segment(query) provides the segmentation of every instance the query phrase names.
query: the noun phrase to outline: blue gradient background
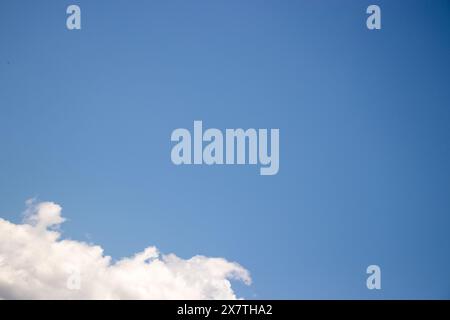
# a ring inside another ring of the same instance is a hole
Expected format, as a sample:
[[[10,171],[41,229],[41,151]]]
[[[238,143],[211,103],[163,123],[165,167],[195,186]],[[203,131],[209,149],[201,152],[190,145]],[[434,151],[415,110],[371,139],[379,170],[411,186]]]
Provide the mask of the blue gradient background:
[[[69,221],[63,225],[65,237],[93,242],[104,247],[107,254],[119,259],[154,244],[164,253],[174,252],[185,259],[196,254],[224,257],[240,263],[251,272],[254,283],[249,287],[235,283],[237,294],[246,298],[427,298],[450,298],[450,81],[450,2],[442,0],[424,1],[259,1],[255,0],[85,1],[0,1],[0,217],[19,223],[25,200],[33,196],[61,204]],[[275,177],[260,176],[257,166],[174,166],[170,160],[170,132],[179,127],[192,128],[193,120],[203,120],[205,128],[280,128],[280,172]],[[66,7],[72,3],[82,6],[82,31],[66,30]],[[374,3],[382,8],[382,31],[369,31],[366,27],[366,7]],[[365,269],[370,264],[379,264],[382,270],[382,290],[367,290]]]

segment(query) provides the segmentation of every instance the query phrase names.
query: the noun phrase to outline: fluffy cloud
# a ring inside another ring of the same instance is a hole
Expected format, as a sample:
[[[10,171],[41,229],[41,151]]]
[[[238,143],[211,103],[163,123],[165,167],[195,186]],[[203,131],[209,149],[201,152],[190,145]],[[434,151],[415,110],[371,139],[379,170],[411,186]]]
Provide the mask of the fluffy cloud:
[[[155,247],[149,247],[131,257],[113,262],[110,256],[104,256],[102,247],[77,241],[62,239],[57,227],[66,220],[61,215],[61,207],[55,203],[45,202],[37,204],[29,203],[25,215],[24,224],[15,224],[0,218],[0,299],[236,299],[229,280],[240,280],[249,285],[251,281],[248,271],[236,263],[230,262],[222,258],[212,258],[201,256],[196,256],[186,260],[171,254],[162,256]]]

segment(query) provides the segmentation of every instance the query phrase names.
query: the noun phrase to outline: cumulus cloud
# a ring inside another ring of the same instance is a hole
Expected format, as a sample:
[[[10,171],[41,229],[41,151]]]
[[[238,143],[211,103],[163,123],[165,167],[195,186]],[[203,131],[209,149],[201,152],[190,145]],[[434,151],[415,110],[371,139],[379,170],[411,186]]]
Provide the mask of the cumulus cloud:
[[[213,299],[236,299],[230,280],[238,280],[250,285],[251,280],[248,271],[238,264],[221,258],[212,258],[201,256],[195,256],[189,259],[182,259],[173,254],[163,255],[154,247],[149,247],[133,256],[113,262],[111,257],[104,255],[103,250],[100,246],[72,240],[62,239],[57,227],[66,220],[61,215],[62,208],[57,204],[50,202],[35,203],[27,202],[28,208],[25,213],[24,224],[15,224],[0,218],[0,299]]]

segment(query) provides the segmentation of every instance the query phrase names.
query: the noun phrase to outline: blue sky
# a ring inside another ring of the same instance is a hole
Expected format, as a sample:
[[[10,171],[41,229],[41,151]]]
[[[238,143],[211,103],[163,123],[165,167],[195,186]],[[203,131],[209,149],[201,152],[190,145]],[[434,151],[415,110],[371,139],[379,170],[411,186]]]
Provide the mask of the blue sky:
[[[450,2],[442,0],[426,1],[223,1],[26,1],[19,0],[0,2],[0,217],[19,223],[26,199],[36,197],[61,204],[69,221],[62,227],[65,237],[102,244],[107,254],[119,259],[150,245],[185,258],[198,254],[223,257],[240,263],[251,272],[253,283],[249,288],[237,284],[237,293],[246,298],[401,298],[450,298],[450,125]],[[177,128],[192,128],[194,120],[201,120],[206,128],[280,128],[280,172],[274,176],[260,176],[256,166],[174,166],[170,159],[170,133]],[[370,32],[366,27],[366,7],[376,2],[382,9],[382,30]],[[78,4],[82,11],[82,31],[67,31],[65,10],[69,4]],[[382,268],[382,291],[366,289],[366,266],[376,264]]]

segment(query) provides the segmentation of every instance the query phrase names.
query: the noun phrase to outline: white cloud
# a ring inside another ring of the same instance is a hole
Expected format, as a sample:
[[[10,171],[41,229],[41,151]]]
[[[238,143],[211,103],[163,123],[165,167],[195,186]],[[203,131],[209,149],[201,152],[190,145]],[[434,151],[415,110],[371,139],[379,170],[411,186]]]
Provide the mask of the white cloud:
[[[251,280],[248,271],[236,263],[230,262],[222,258],[212,258],[201,256],[195,256],[186,260],[171,254],[162,256],[155,247],[149,247],[131,257],[113,262],[110,256],[104,256],[102,247],[78,241],[60,239],[61,235],[57,228],[65,220],[61,215],[62,208],[57,204],[49,202],[37,203],[27,202],[28,208],[25,214],[25,224],[15,224],[0,218],[0,299],[212,299],[236,299],[229,280],[234,279],[250,284]]]

